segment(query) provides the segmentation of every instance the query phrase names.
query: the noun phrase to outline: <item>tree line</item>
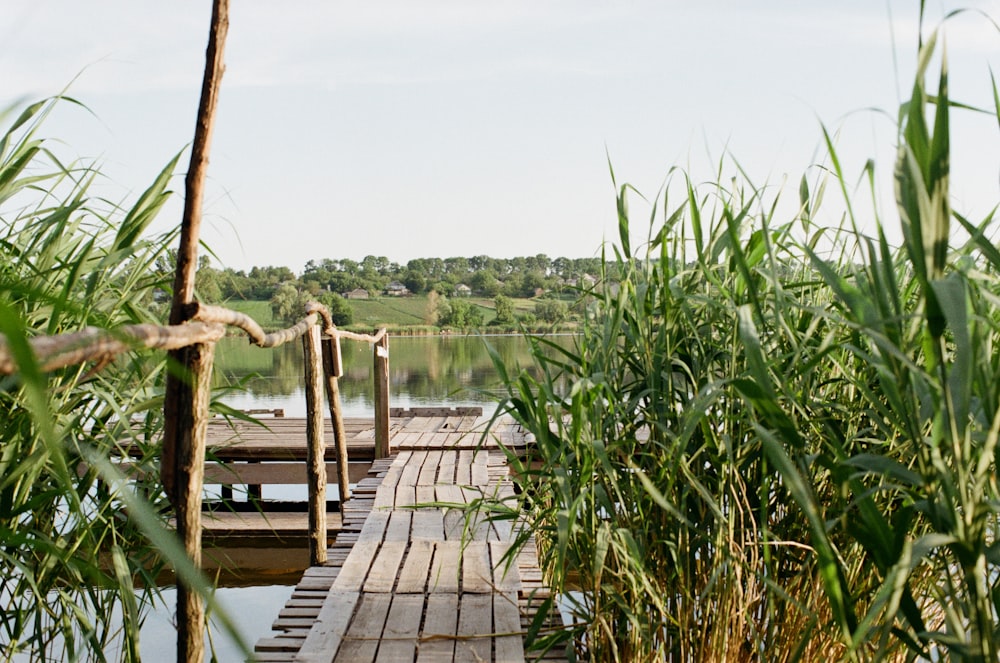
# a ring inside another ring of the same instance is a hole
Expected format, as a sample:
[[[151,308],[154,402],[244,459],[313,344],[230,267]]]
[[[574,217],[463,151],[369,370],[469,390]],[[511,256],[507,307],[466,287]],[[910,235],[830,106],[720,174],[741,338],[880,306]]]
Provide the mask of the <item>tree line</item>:
[[[284,284],[316,296],[323,291],[341,294],[361,289],[374,296],[383,293],[390,283],[402,283],[412,294],[426,294],[432,291],[447,297],[454,296],[459,285],[466,285],[476,296],[493,298],[499,295],[515,298],[533,297],[540,291],[549,292],[576,285],[588,276],[597,276],[601,270],[601,259],[597,257],[573,259],[562,257],[551,259],[543,253],[532,257],[494,258],[487,256],[413,259],[404,264],[391,261],[386,257],[369,255],[359,261],[344,258],[309,260],[299,276],[285,266],[254,266],[248,271],[227,268],[215,270],[206,259],[199,268],[199,283],[202,296],[205,300],[271,300]]]

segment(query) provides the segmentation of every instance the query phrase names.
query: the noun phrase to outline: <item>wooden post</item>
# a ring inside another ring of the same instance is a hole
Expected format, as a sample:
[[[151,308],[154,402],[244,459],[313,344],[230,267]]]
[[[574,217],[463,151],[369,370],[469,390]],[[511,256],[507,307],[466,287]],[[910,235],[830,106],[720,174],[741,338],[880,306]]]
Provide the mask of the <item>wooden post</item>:
[[[189,380],[183,385],[188,392],[180,401],[183,407],[177,412],[178,419],[171,423],[175,426],[178,444],[176,458],[174,491],[176,496],[175,504],[177,531],[187,554],[197,568],[201,567],[202,498],[205,452],[214,350],[214,344],[196,344],[182,350],[185,364],[190,368]],[[177,661],[200,663],[204,660],[204,638],[205,614],[201,595],[180,578],[177,587]]]
[[[382,337],[374,346],[374,382],[375,396],[374,400],[375,430],[375,446],[374,455],[376,459],[388,457],[391,452],[389,442],[389,373],[388,364],[389,360],[388,335],[384,333]]]
[[[342,374],[342,365],[339,338],[335,335],[322,344],[326,390],[334,435],[335,453],[338,470],[338,483],[340,508],[343,515],[346,503],[351,497],[349,470],[349,460],[339,394],[339,378]]]
[[[322,380],[323,370],[319,327],[313,324],[303,336],[303,343],[305,358],[305,383],[307,414],[307,475],[308,493],[310,566],[323,565],[327,559],[326,474],[323,412],[322,407]]]
[[[228,28],[228,0],[213,0],[213,6],[202,88],[189,167],[185,180],[185,195],[169,325],[179,325],[188,319],[188,307],[194,300],[194,288],[201,220],[201,206],[203,198],[203,184],[207,171],[209,150],[220,86],[224,70],[223,55]],[[178,441],[169,426],[164,433],[161,457],[161,481],[172,502],[176,496],[172,491],[177,482],[172,474],[177,465]],[[172,371],[167,374],[164,397],[164,415],[167,422],[177,418],[179,412],[190,407],[189,403],[179,403],[185,391],[183,376]],[[170,354],[175,363],[185,366],[182,351],[175,351]]]

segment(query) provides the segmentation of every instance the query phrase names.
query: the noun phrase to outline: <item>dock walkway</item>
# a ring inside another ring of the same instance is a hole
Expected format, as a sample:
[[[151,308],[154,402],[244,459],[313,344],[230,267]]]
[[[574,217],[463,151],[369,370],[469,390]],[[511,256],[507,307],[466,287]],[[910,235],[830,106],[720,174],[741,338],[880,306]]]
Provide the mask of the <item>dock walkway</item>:
[[[511,446],[524,445],[523,433],[512,421],[494,424],[491,441],[480,446],[481,417],[415,417],[396,430],[391,443],[396,456],[373,465],[370,476],[359,483],[355,498],[348,502],[342,528],[330,550],[327,565],[308,569],[273,625],[276,633],[257,642],[255,657],[262,662],[293,661],[316,663],[379,661],[476,661],[518,662],[526,660],[522,638],[535,616],[534,607],[549,596],[541,577],[533,545],[528,545],[508,563],[506,558],[513,525],[509,522],[467,522],[460,510],[446,505],[464,504],[487,495],[510,495],[513,491],[505,456],[495,443],[498,437]],[[549,655],[546,660],[565,660],[565,656]]]

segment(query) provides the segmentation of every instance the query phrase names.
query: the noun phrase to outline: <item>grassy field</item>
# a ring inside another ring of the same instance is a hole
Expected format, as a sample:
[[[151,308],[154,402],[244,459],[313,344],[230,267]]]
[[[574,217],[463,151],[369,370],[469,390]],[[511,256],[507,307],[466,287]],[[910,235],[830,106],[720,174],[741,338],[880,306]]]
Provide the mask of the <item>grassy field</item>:
[[[405,297],[382,297],[365,300],[347,300],[353,312],[353,327],[418,327],[427,325],[429,299],[423,295]],[[225,303],[227,307],[249,315],[266,329],[272,329],[279,326],[273,318],[269,301],[247,301],[233,300]],[[495,317],[495,304],[492,298],[470,298],[469,301],[484,310],[484,320],[488,325]],[[513,299],[516,314],[534,312],[535,299]]]
[[[269,329],[277,326],[273,318],[270,302],[266,301],[253,301],[231,300],[223,304],[227,307],[250,316],[264,328]]]

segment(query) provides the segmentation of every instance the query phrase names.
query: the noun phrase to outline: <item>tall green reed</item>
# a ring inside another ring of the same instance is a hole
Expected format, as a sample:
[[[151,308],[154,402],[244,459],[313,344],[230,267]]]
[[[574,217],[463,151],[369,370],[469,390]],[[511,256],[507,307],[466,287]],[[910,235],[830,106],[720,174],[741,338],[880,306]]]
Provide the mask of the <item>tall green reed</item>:
[[[721,661],[846,659],[851,660],[996,660],[997,590],[995,453],[1000,430],[996,303],[1000,254],[987,239],[992,216],[975,225],[956,215],[972,239],[951,250],[947,178],[949,102],[944,66],[936,95],[926,94],[923,81],[936,43],[923,44],[913,94],[900,115],[900,156],[895,170],[904,249],[891,248],[879,220],[868,238],[854,215],[857,205],[828,132],[829,164],[813,186],[803,177],[795,217],[776,222],[777,204],[736,165],[722,160],[714,180],[699,185],[677,169],[655,201],[647,241],[633,250],[628,199],[637,193],[625,184],[618,191],[619,242],[601,284],[583,298],[591,314],[574,348],[564,349],[543,339],[532,339],[538,379],[496,363],[509,388],[504,406],[536,440],[525,457],[510,457],[522,490],[514,505],[493,506],[497,518],[523,513],[522,545],[534,533],[551,586],[566,595],[573,625],[541,646],[570,638],[579,655],[590,660]],[[816,225],[830,181],[844,194],[845,223],[833,229]],[[872,187],[877,174],[870,163],[864,170]],[[722,177],[727,166],[736,168],[738,178]],[[933,125],[924,120],[928,104],[934,109]]]
[[[139,628],[158,595],[156,576],[167,558],[178,571],[189,576],[196,573],[164,526],[166,501],[154,477],[162,408],[161,381],[166,361],[149,353],[125,355],[105,365],[72,367],[42,375],[26,343],[30,335],[67,333],[91,326],[112,330],[123,324],[158,321],[153,309],[154,291],[164,286],[154,265],[174,237],[174,233],[146,239],[147,228],[170,194],[167,187],[177,160],[173,159],[129,208],[92,197],[88,189],[101,174],[91,165],[63,162],[37,134],[54,105],[73,101],[59,98],[30,105],[12,119],[0,138],[0,329],[20,366],[18,375],[0,378],[0,574],[0,658],[26,656],[33,660],[139,660]],[[107,459],[136,452],[140,479],[126,483]]]

